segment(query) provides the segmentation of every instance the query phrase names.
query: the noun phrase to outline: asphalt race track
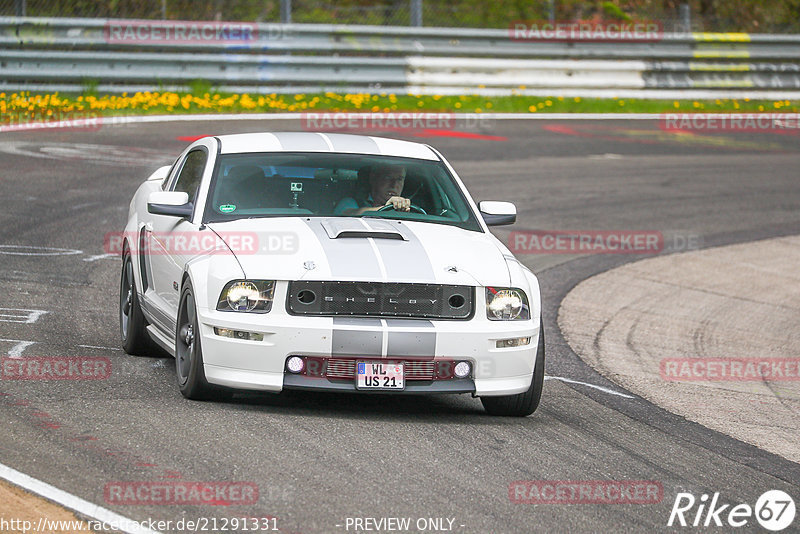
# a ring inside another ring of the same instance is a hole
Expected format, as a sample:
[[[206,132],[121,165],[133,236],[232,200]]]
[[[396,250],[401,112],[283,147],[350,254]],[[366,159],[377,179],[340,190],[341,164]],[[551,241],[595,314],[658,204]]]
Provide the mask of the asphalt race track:
[[[219,404],[186,401],[177,390],[172,358],[126,356],[119,348],[118,306],[119,260],[104,255],[104,234],[122,230],[133,191],[154,168],[171,162],[192,136],[266,130],[298,130],[300,121],[233,121],[133,124],[90,131],[49,130],[0,134],[0,309],[0,354],[6,355],[107,357],[114,369],[107,381],[0,381],[0,462],[129,518],[174,520],[208,517],[275,517],[281,532],[347,532],[347,518],[381,517],[440,518],[456,533],[696,531],[666,527],[676,493],[723,493],[727,502],[753,504],[769,488],[800,493],[800,465],[674,416],[613,384],[582,363],[563,340],[556,323],[559,302],[580,280],[641,257],[634,255],[518,255],[538,275],[543,292],[548,375],[583,383],[548,379],[538,413],[525,419],[489,417],[478,400],[467,396],[427,398],[296,393],[277,395],[245,393]],[[534,121],[497,121],[488,125],[489,138],[400,136],[437,146],[456,168],[477,200],[514,200],[520,212],[517,225],[496,233],[504,240],[512,229],[656,230],[700,236],[703,248],[800,233],[800,135],[768,133],[678,133],[661,131],[656,121]],[[121,481],[249,481],[259,487],[257,504],[238,506],[117,505],[106,502],[105,485]],[[654,504],[517,504],[509,499],[509,484],[521,480],[647,480],[663,485],[663,500]],[[7,309],[39,310],[47,313],[11,312]]]

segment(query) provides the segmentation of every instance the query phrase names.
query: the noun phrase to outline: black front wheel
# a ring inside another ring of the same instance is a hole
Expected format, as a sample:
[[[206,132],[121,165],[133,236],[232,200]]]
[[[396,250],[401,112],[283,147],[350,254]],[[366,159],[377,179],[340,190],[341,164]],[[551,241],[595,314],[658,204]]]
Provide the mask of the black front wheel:
[[[136,288],[132,260],[130,254],[127,250],[123,257],[122,270],[120,280],[119,311],[122,346],[125,352],[132,355],[144,355],[154,350],[153,344],[146,330],[147,324],[142,312]]]
[[[178,316],[175,351],[176,371],[180,392],[186,398],[194,400],[208,400],[229,397],[231,392],[213,386],[208,383],[204,373],[201,340],[194,297],[191,284],[188,279],[181,294]]]
[[[534,371],[530,387],[527,391],[518,394],[505,396],[493,396],[481,397],[481,401],[485,409],[489,414],[499,416],[512,416],[523,417],[533,414],[539,405],[543,388],[545,369],[545,346],[543,325],[540,321],[540,332]]]

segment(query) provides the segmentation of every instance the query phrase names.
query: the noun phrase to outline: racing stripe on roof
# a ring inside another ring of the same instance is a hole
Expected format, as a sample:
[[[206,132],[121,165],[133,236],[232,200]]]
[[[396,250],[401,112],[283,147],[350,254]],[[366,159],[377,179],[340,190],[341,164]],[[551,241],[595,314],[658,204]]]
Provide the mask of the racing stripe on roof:
[[[363,153],[366,154],[380,154],[382,153],[377,143],[370,137],[345,134],[330,133],[325,135],[331,143],[334,152]]]
[[[278,139],[278,141],[285,151],[331,151],[329,146],[320,134],[309,132],[276,132],[272,134]]]

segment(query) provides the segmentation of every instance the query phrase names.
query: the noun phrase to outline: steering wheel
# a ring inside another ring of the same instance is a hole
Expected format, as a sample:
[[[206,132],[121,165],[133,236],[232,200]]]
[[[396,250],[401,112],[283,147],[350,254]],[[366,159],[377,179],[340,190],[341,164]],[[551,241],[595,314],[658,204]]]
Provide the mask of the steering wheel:
[[[412,204],[410,206],[410,211],[414,211],[423,215],[427,215],[426,211],[420,207]],[[380,212],[391,210],[395,210],[393,204],[387,204],[375,211]]]

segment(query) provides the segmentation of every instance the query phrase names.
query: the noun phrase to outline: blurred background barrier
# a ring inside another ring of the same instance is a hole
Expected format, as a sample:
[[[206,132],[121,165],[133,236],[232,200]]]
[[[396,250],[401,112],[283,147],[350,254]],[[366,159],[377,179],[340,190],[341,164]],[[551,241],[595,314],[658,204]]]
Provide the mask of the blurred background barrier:
[[[63,17],[183,20],[210,20],[258,22],[309,23],[476,28],[508,28],[510,22],[517,20],[537,20],[558,21],[574,20],[655,21],[667,32],[683,31],[773,33],[800,33],[800,3],[795,0],[463,0],[170,0],[0,0],[0,16]]]
[[[329,91],[346,92],[385,92],[420,94],[520,94],[679,98],[737,97],[766,98],[796,98],[800,93],[800,35],[658,31],[644,39],[587,38],[573,39],[522,39],[510,29],[444,28],[390,26],[159,21],[85,18],[0,17],[0,91],[75,92],[97,91],[114,93],[153,90],[187,91],[202,88],[227,92],[286,93]]]

